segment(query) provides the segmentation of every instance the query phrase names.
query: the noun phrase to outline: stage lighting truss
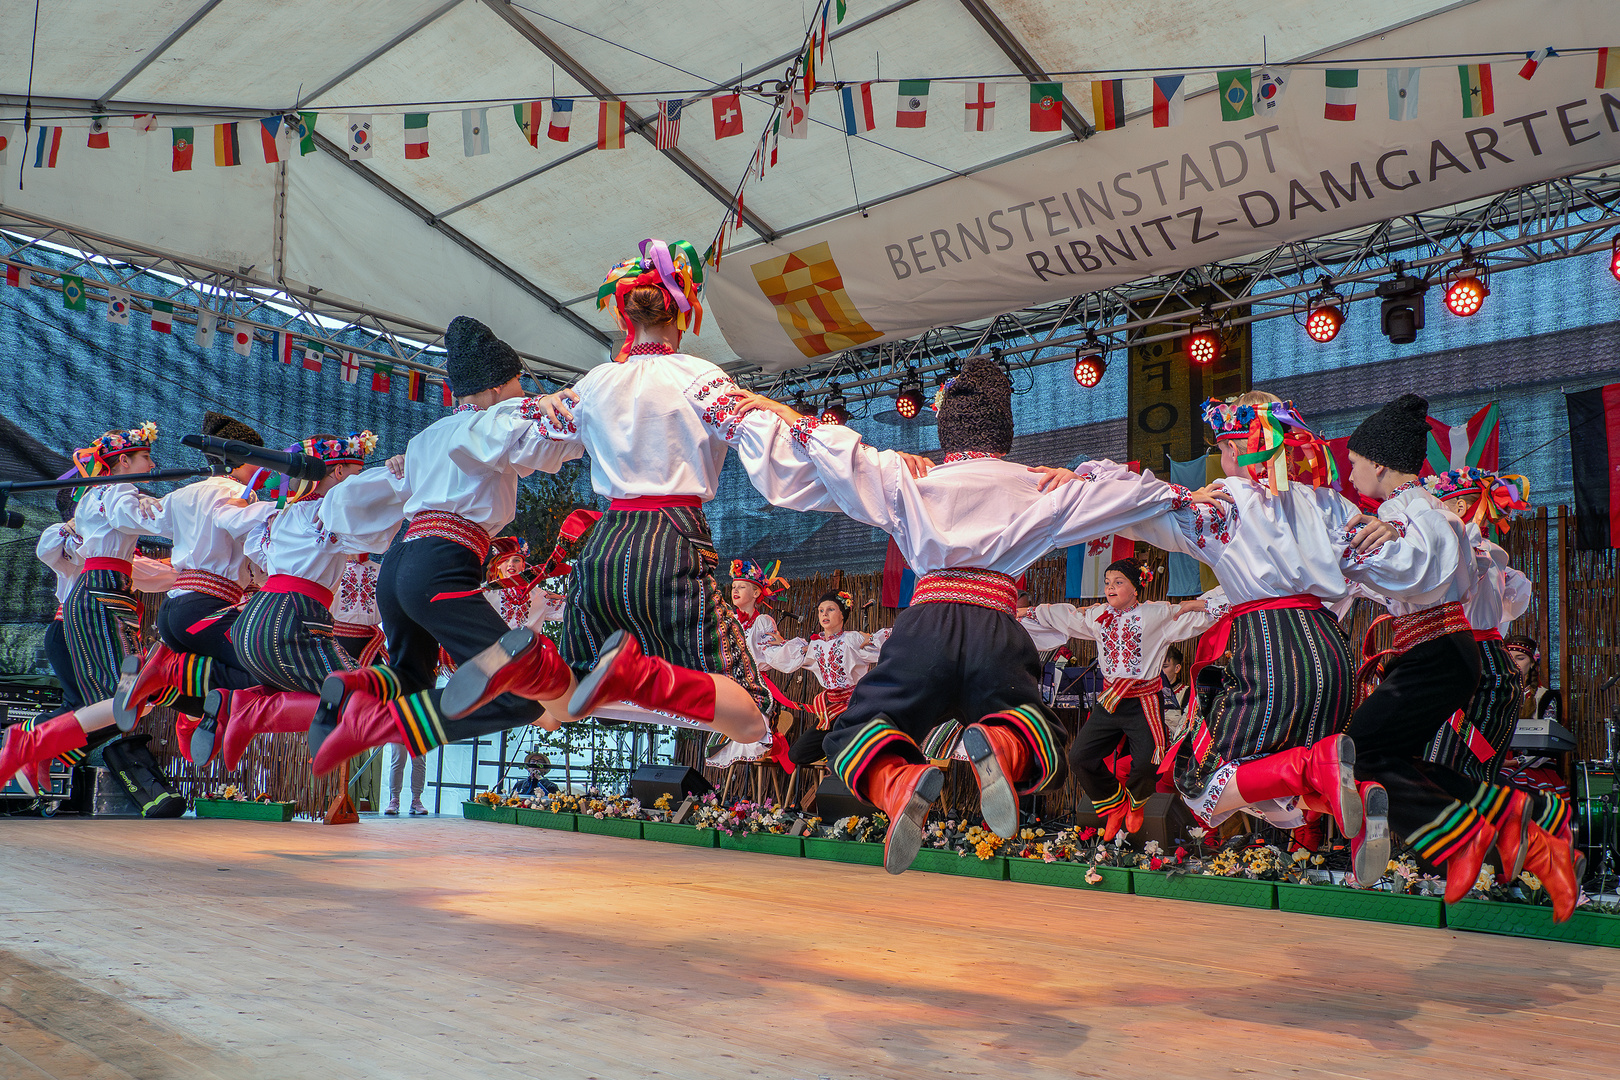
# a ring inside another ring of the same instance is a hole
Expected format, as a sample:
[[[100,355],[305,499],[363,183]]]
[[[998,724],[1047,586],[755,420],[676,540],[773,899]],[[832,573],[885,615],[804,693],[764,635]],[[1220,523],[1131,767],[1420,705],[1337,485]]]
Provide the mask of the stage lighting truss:
[[[901,417],[908,420],[916,418],[921,412],[924,406],[923,385],[914,367],[908,369],[895,399],[895,411]]]
[[[1445,276],[1444,303],[1448,310],[1460,317],[1468,317],[1477,313],[1490,291],[1487,284],[1488,272],[1483,264],[1475,259],[1471,248],[1465,245],[1462,249],[1462,259]]]
[[[820,415],[821,422],[831,424],[847,424],[850,416],[846,400],[838,385],[834,383]]]
[[[1321,290],[1309,299],[1304,324],[1305,331],[1312,340],[1324,344],[1333,341],[1343,324],[1345,299],[1332,288],[1330,279],[1324,278],[1320,281]]]
[[[1190,363],[1202,367],[1212,367],[1219,359],[1222,351],[1221,326],[1210,306],[1206,304],[1201,315],[1183,341],[1183,349]]]
[[[1073,376],[1078,385],[1085,388],[1094,388],[1099,384],[1107,369],[1105,346],[1096,338],[1095,333],[1088,333],[1087,338],[1080,349],[1076,351]]]

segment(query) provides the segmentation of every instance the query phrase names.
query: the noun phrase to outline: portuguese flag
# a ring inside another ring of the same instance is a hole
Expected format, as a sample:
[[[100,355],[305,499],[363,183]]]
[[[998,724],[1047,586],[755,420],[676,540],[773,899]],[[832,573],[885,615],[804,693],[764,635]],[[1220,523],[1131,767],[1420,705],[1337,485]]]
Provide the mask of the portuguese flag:
[[[1573,480],[1577,519],[1576,547],[1585,550],[1598,550],[1620,546],[1620,383],[1566,394]]]

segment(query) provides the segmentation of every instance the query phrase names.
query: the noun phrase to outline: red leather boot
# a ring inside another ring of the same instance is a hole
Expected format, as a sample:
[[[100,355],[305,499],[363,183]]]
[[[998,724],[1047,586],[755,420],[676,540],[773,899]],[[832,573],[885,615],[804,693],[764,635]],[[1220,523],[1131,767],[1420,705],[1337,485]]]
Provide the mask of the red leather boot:
[[[201,722],[202,717],[194,717],[181,713],[176,713],[174,730],[177,748],[181,755],[194,764],[198,764],[193,756],[193,740],[195,733]]]
[[[1500,857],[1505,881],[1510,881],[1517,878],[1524,869],[1528,852],[1529,831],[1533,815],[1530,796],[1515,789],[1510,796],[1503,812],[1496,824],[1495,846]]]
[[[912,764],[895,754],[880,754],[867,766],[858,781],[866,789],[865,797],[889,817],[890,825],[884,844],[884,869],[891,874],[901,874],[911,865],[922,844],[923,828],[932,803],[939,797],[945,778],[941,770],[929,764]]]
[[[119,730],[127,732],[133,728],[148,701],[166,689],[180,687],[187,655],[168,648],[162,641],[157,641],[143,658],[133,654],[125,656],[121,668],[121,676],[114,697],[114,716]]]
[[[552,641],[525,626],[506,632],[498,641],[459,666],[444,689],[440,705],[441,713],[450,720],[463,717],[507,691],[536,700],[554,700],[567,690],[572,672],[561,659]]]
[[[216,717],[223,729],[221,756],[226,770],[236,770],[248,745],[257,735],[278,732],[303,732],[308,730],[318,698],[306,692],[268,692],[258,689],[234,691],[217,689],[210,692],[205,703],[205,711]]]
[[[660,658],[644,656],[635,637],[621,630],[611,635],[604,644],[597,665],[580,683],[570,702],[569,713],[575,717],[585,717],[597,706],[615,701],[625,701],[638,706],[705,722],[712,722],[715,715],[715,690],[712,678],[704,673],[679,667]]]
[[[410,744],[401,725],[389,703],[383,702],[365,691],[357,691],[349,695],[338,723],[329,733],[321,734],[312,726],[310,730],[313,774],[322,775],[334,769],[346,759],[371,748],[392,742]]]
[[[68,751],[84,747],[89,741],[74,712],[55,717],[25,732],[22,724],[14,724],[7,730],[3,745],[0,749],[0,786],[4,786],[14,776],[21,775],[24,786],[33,788],[32,794],[40,789],[35,785],[36,771],[29,767],[52,760]]]
[[[1529,827],[1525,868],[1538,877],[1552,900],[1555,922],[1559,923],[1569,920],[1575,910],[1580,898],[1580,883],[1575,874],[1571,848],[1539,825],[1532,823]]]
[[[1326,842],[1326,815],[1315,811],[1307,811],[1306,822],[1292,831],[1291,838],[1294,845],[1300,849],[1313,853],[1319,852]]]
[[[1463,846],[1445,861],[1446,881],[1445,901],[1449,904],[1457,903],[1466,897],[1476,884],[1485,860],[1496,845],[1498,833],[1497,827],[1481,819]]]
[[[1017,733],[1003,726],[974,723],[965,729],[962,736],[962,746],[972,763],[981,793],[981,810],[986,826],[1000,837],[1010,839],[1016,836],[1019,817],[1018,788],[1033,770],[1033,755],[1031,749]]]
[[[1307,748],[1293,748],[1239,766],[1234,779],[1241,797],[1251,803],[1269,799],[1316,796],[1332,815],[1344,836],[1354,836],[1361,832],[1364,810],[1353,775],[1355,755],[1353,742],[1346,735],[1334,735],[1321,740]]]

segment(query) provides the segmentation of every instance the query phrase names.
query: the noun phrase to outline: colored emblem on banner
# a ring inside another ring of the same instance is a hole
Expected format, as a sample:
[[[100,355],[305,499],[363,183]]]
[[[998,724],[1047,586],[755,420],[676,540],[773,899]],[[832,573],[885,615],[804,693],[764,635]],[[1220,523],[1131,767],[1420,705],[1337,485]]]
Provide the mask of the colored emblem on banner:
[[[832,257],[829,243],[823,243],[753,265],[752,271],[764,295],[775,307],[780,324],[798,349],[808,358],[853,347],[883,335],[864,320],[846,291],[838,268]]]

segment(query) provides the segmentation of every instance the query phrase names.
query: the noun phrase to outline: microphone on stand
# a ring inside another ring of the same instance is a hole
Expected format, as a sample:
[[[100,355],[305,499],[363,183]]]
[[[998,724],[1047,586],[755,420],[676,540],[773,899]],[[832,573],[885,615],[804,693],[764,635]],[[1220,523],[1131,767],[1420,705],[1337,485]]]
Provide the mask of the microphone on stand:
[[[182,437],[181,443],[202,451],[208,457],[222,459],[231,467],[247,464],[284,474],[294,479],[315,482],[323,479],[326,473],[326,463],[319,458],[300,453],[272,450],[239,441],[208,436],[188,434]]]

